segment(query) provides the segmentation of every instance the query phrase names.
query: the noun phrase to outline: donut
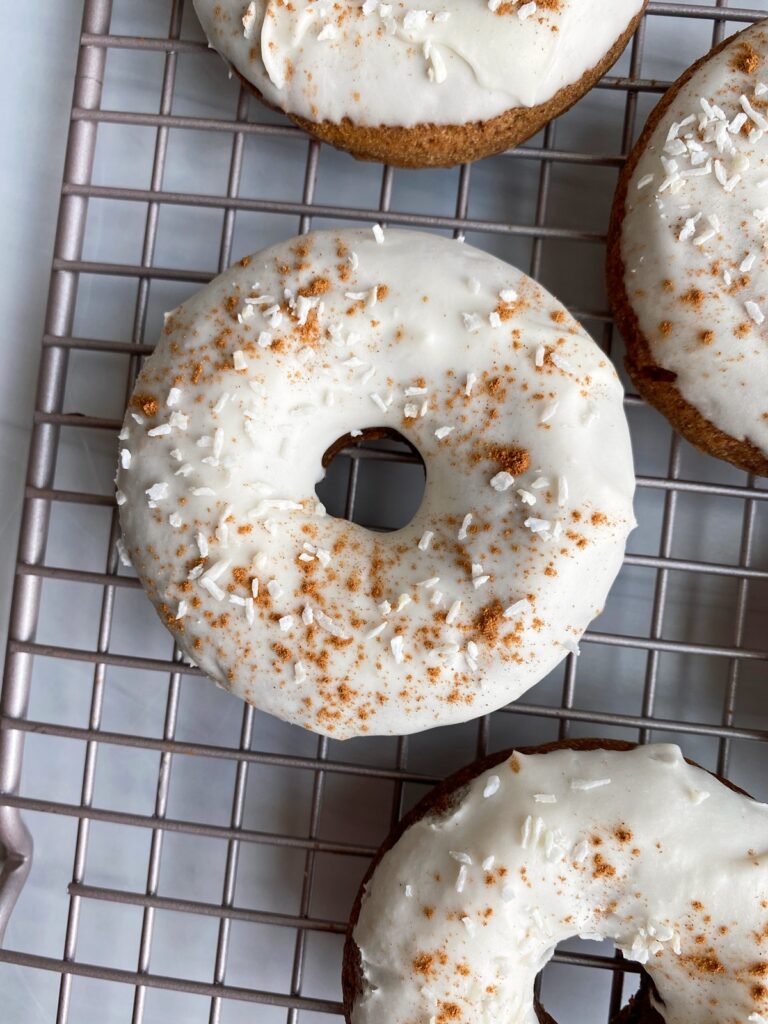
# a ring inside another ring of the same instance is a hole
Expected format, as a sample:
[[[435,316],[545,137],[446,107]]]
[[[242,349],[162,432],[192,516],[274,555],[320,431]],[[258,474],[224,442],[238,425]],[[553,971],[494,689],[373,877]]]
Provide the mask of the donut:
[[[616,320],[627,344],[626,369],[641,395],[664,414],[686,439],[702,450],[757,474],[768,475],[768,266],[765,255],[768,223],[768,139],[762,140],[768,129],[768,22],[761,22],[730,38],[684,73],[665,95],[652,114],[621,175],[613,209],[608,256],[608,285]]]
[[[297,0],[290,4],[280,0],[193,0],[208,41],[266,104],[280,110],[311,135],[362,158],[405,167],[448,166],[497,153],[526,140],[583,96],[617,60],[637,26],[647,0],[487,0],[445,0],[433,11],[412,2]]]
[[[375,229],[315,232],[244,259],[167,316],[162,338],[139,375],[121,435],[116,489],[126,553],[181,650],[215,681],[269,713],[338,739],[361,734],[401,734],[476,717],[515,698],[560,663],[601,608],[622,560],[626,537],[634,524],[632,456],[618,375],[600,349],[552,296],[506,263],[456,241],[419,233],[386,231]],[[418,449],[426,469],[422,505],[409,525],[388,535],[327,515],[315,492],[330,451],[394,432]]]
[[[455,774],[411,810],[374,859],[353,909],[344,954],[343,979],[345,1013],[348,1024],[533,1024],[553,1020],[534,1000],[534,980],[561,941],[571,937],[614,941],[626,958],[642,965],[644,972],[640,994],[614,1020],[614,1024],[760,1024],[768,1019],[768,807],[684,759],[678,746],[662,744],[639,747],[606,740],[578,740],[526,750],[500,752]]]

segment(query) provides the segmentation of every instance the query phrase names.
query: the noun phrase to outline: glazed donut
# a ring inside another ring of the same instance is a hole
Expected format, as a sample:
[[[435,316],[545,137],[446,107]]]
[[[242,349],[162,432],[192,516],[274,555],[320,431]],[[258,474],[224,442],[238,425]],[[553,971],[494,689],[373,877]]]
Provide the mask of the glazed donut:
[[[675,745],[637,746],[596,739],[497,754],[458,773],[426,797],[405,819],[380,851],[362,886],[352,916],[344,958],[344,1005],[349,1024],[531,1024],[552,1019],[534,1002],[534,980],[561,941],[574,936],[614,940],[627,958],[641,963],[647,973],[641,994],[616,1020],[684,1024],[763,1024],[768,1015],[768,808],[687,761]]]
[[[329,3],[323,0],[193,0],[208,40],[267,104],[281,110],[307,132],[360,158],[402,166],[449,166],[499,152],[524,141],[586,93],[620,55],[636,27],[647,0],[536,0],[444,0],[435,11],[423,9],[413,0]]]
[[[559,663],[600,609],[621,563],[626,537],[632,525],[633,468],[620,384],[608,359],[555,299],[524,275],[489,255],[435,235],[381,230],[318,232],[245,258],[168,316],[163,337],[139,376],[121,434],[117,497],[126,548],[149,595],[183,651],[219,684],[277,716],[340,739],[362,733],[401,734],[475,717],[514,699]],[[416,518],[398,532],[383,535],[326,514],[315,493],[326,454],[345,442],[395,431],[416,446],[426,465],[426,491]]]
[[[749,471],[768,476],[768,264],[765,257],[768,216],[768,139],[768,22],[761,22],[726,41],[681,76],[655,109],[622,174],[614,206],[609,246],[609,287],[616,318],[627,345],[627,368],[642,397],[659,409],[692,444]]]

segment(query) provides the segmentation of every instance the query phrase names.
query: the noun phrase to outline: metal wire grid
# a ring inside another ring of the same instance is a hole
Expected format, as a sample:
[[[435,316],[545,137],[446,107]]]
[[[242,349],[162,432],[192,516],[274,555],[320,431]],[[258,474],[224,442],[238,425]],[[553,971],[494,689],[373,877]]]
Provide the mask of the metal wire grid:
[[[569,163],[618,168],[634,137],[638,95],[662,92],[669,83],[641,77],[648,16],[710,20],[715,43],[724,36],[725,22],[750,23],[766,13],[753,9],[654,2],[632,43],[629,75],[606,77],[599,87],[626,94],[621,153],[586,153],[555,147],[555,125],[547,127],[542,142],[506,154],[503,160],[539,163],[536,215],[532,225],[469,218],[471,168],[460,168],[454,217],[407,213],[392,209],[394,171],[382,167],[379,208],[353,208],[314,202],[320,147],[288,125],[249,120],[249,99],[241,89],[234,120],[172,114],[179,55],[206,52],[203,44],[181,39],[183,0],[170,2],[168,38],[110,35],[112,0],[86,0],[38,389],[2,697],[0,743],[0,836],[12,855],[12,868],[0,893],[0,937],[28,869],[32,844],[19,816],[23,810],[77,818],[64,948],[59,959],[14,949],[0,949],[0,962],[60,974],[56,1021],[69,1021],[73,978],[85,977],[134,987],[131,1022],[142,1022],[149,989],[169,989],[209,1000],[208,1020],[218,1022],[229,999],[285,1009],[288,1024],[313,1013],[340,1015],[339,1001],[311,997],[303,991],[308,936],[314,933],[342,934],[345,924],[312,913],[312,896],[318,856],[327,854],[366,859],[374,853],[372,846],[319,836],[324,787],[332,774],[391,782],[391,823],[399,819],[408,785],[436,782],[433,774],[408,769],[409,740],[398,739],[393,764],[348,761],[325,737],[317,740],[314,757],[252,749],[256,712],[244,705],[237,747],[176,740],[176,729],[183,683],[178,651],[168,660],[111,652],[110,643],[117,589],[139,586],[134,578],[119,574],[115,544],[119,530],[111,496],[60,489],[54,483],[60,434],[66,427],[116,431],[118,421],[62,411],[70,351],[79,350],[129,355],[126,398],[141,358],[152,349],[144,340],[151,283],[157,280],[204,283],[209,273],[155,265],[160,213],[165,205],[207,207],[224,212],[217,268],[230,264],[237,211],[295,215],[302,233],[317,219],[370,222],[525,236],[532,238],[530,272],[539,275],[544,243],[552,239],[601,242],[601,234],[546,224],[553,167]],[[639,487],[665,494],[659,555],[630,554],[626,564],[656,572],[651,626],[648,637],[590,630],[586,642],[647,652],[640,714],[587,710],[576,708],[577,661],[568,656],[558,707],[524,700],[498,714],[548,722],[561,738],[589,723],[592,732],[623,728],[642,741],[660,733],[716,738],[718,771],[727,776],[734,740],[768,741],[768,731],[736,723],[738,681],[744,664],[768,662],[768,646],[744,646],[750,588],[768,582],[768,569],[753,565],[755,526],[768,494],[752,477],[742,484],[682,478],[683,444],[671,434],[667,476],[640,476]],[[671,573],[733,578],[737,585],[731,643],[715,645],[664,638]],[[728,668],[721,722],[690,721],[657,714],[660,657],[669,654],[726,658]],[[313,775],[308,827],[305,836],[259,831],[243,826],[248,767],[256,764],[295,769]],[[243,842],[304,851],[304,869],[297,914],[275,913],[235,905],[238,859]],[[228,956],[233,921],[290,928],[296,932],[288,991],[266,991],[226,983]],[[172,761],[179,753],[236,763],[229,825],[205,824],[167,816]],[[742,506],[738,564],[675,558],[673,544],[680,500],[685,496],[734,499]],[[223,889],[219,903],[161,895],[159,883],[164,836],[173,833],[205,835],[227,841]],[[156,913],[164,910],[218,919],[218,934],[210,982],[152,973],[151,956]],[[46,542],[51,509],[57,502],[112,508],[107,560],[103,573],[46,565]],[[232,137],[226,195],[175,193],[163,188],[170,133],[173,128],[223,133]],[[161,735],[154,737],[102,729],[105,687],[110,667],[167,672],[167,694]],[[35,655],[94,665],[87,727],[31,720],[26,715]],[[80,911],[86,899],[141,907],[142,917],[136,970],[115,969],[81,961],[77,956]],[[60,580],[101,588],[98,636],[94,651],[37,643],[35,634],[45,580]],[[64,803],[20,795],[23,738],[26,733],[82,741],[85,750],[80,801]],[[86,860],[91,822],[108,822],[151,830],[144,892],[86,884]],[[154,812],[144,815],[93,805],[97,752],[102,745],[122,746],[159,755]],[[239,196],[246,136],[285,135],[307,151],[301,200],[289,202]],[[131,340],[123,342],[72,335],[80,273],[130,278],[137,283]],[[148,126],[156,131],[150,185],[146,190],[94,185],[91,179],[98,126],[102,123]],[[161,51],[166,56],[157,114],[100,109],[106,54],[113,48]],[[82,259],[89,198],[146,203],[142,253],[137,266]],[[625,975],[638,969],[616,957],[558,951],[556,962],[611,971],[613,981],[606,1011],[609,1018],[621,1007]],[[407,461],[414,456],[362,446],[347,451],[346,517],[355,516],[361,466],[374,460]],[[611,350],[611,317],[602,309],[573,310],[601,326],[603,345]],[[489,748],[489,718],[474,724],[478,756]],[[637,396],[627,396],[628,408],[640,405]]]

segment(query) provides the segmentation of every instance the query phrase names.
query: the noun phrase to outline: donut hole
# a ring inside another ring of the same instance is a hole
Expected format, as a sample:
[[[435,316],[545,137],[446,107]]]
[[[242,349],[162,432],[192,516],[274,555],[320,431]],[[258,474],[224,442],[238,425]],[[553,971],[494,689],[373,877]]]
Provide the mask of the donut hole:
[[[387,427],[370,427],[357,437],[347,434],[337,439],[326,451],[322,459],[325,475],[316,487],[316,493],[331,516],[351,521],[376,532],[399,530],[408,525],[419,510],[426,486],[426,467],[418,450],[398,431]]]
[[[664,1024],[664,1018],[651,1006],[650,994],[659,999],[658,991],[649,975],[638,964],[623,959],[615,960],[616,947],[609,937],[601,940],[575,936],[557,944],[556,951],[562,958],[558,961],[550,961],[537,976],[534,988],[537,1010],[540,1024],[569,1024],[580,1020],[610,1019],[610,1024]],[[621,1007],[620,1013],[606,1016],[605,1011],[610,1005],[614,1011]],[[616,964],[616,971],[607,968],[609,961]],[[578,1007],[583,1013],[573,1016],[574,1007]],[[625,964],[627,971],[621,969]]]

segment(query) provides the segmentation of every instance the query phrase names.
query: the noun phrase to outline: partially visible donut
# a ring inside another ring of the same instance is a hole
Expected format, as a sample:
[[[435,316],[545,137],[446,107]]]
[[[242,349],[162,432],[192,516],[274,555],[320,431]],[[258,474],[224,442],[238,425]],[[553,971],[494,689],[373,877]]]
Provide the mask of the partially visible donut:
[[[616,319],[627,345],[627,368],[641,396],[659,409],[694,446],[747,470],[768,476],[768,190],[768,22],[761,22],[722,43],[679,78],[654,110],[621,175],[614,205],[609,241],[608,282]]]
[[[414,0],[329,3],[324,0],[193,0],[208,40],[267,104],[283,111],[307,132],[360,158],[411,167],[448,165],[485,157],[520,143],[576,102],[616,62],[636,27],[647,0],[475,0],[442,0],[437,8],[426,10]]]
[[[442,1024],[554,1024],[534,998],[532,984],[559,942],[575,935],[614,940],[627,958],[642,963],[645,971],[640,991],[613,1024],[761,1024],[768,1016],[768,808],[689,762],[673,744],[639,747],[607,740],[578,740],[522,751],[497,753],[449,778],[416,806],[385,843],[366,876],[352,912],[344,958],[343,980],[346,1017],[349,1024],[403,1024],[432,1021]]]
[[[182,649],[214,680],[266,711],[337,739],[367,733],[401,734],[475,717],[514,699],[562,661],[600,609],[620,565],[632,518],[634,475],[621,386],[609,360],[555,299],[518,270],[469,246],[427,234],[381,230],[319,232],[283,244],[241,261],[168,316],[163,337],[141,372],[123,426],[117,488],[125,543],[144,586]],[[416,518],[396,533],[384,534],[326,515],[315,494],[326,454],[341,438],[375,436],[396,430],[420,451],[426,467],[426,491]]]

